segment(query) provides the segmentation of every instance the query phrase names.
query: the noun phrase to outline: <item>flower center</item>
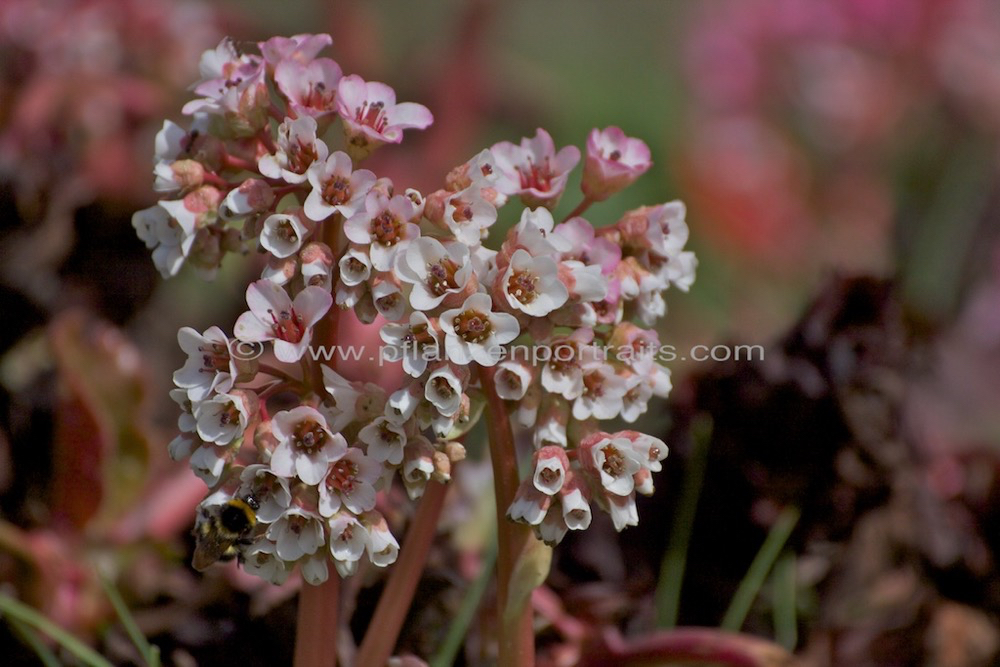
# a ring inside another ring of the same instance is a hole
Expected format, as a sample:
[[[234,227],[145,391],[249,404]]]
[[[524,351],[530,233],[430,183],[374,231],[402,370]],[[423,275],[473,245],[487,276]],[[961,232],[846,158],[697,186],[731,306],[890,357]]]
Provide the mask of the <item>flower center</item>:
[[[442,296],[451,290],[455,290],[459,287],[455,279],[455,275],[458,269],[458,264],[449,258],[445,257],[440,260],[436,263],[427,265],[427,285],[431,292],[436,296]]]
[[[618,449],[612,445],[608,445],[602,449],[605,456],[604,462],[601,469],[607,474],[616,478],[622,476],[626,469],[624,457]]]
[[[322,199],[329,205],[334,206],[342,204],[348,201],[350,197],[350,185],[349,180],[339,176],[335,176],[325,183],[322,192]]]
[[[381,213],[372,220],[371,225],[371,233],[377,243],[382,245],[391,247],[401,240],[401,234],[402,224],[398,218],[387,210]]]
[[[540,471],[539,476],[544,484],[552,484],[558,481],[562,474],[561,469],[544,468]]]
[[[380,101],[372,103],[365,102],[362,106],[355,108],[355,121],[362,125],[369,127],[381,134],[387,126],[388,122],[384,109],[384,103]]]
[[[489,338],[492,331],[492,326],[488,317],[489,316],[470,309],[456,316],[453,320],[453,324],[456,334],[469,343],[481,343]]]
[[[307,454],[311,454],[316,450],[322,447],[326,440],[326,433],[322,427],[316,422],[311,420],[305,420],[297,424],[293,432],[293,445],[298,449],[303,451]]]
[[[305,96],[301,99],[302,106],[318,110],[326,110],[332,108],[335,95],[334,91],[328,91],[324,82],[320,81],[310,85],[309,89]]]
[[[359,468],[357,464],[347,459],[341,459],[334,463],[327,477],[326,483],[328,489],[338,491],[345,494],[351,494],[355,488],[359,472]]]
[[[389,425],[386,421],[379,425],[379,437],[384,443],[390,446],[394,445],[399,442],[400,438],[399,434],[389,428]]]
[[[612,151],[608,157],[610,161],[616,162],[620,160],[622,155],[620,151],[616,149]]]
[[[232,424],[239,424],[240,415],[239,411],[234,403],[229,403],[227,408],[224,408],[219,414],[219,421],[220,425],[225,426]]]
[[[435,392],[442,398],[452,398],[455,394],[455,392],[446,378],[439,376],[432,379],[432,385]]]
[[[220,343],[212,343],[212,345],[199,347],[199,349],[202,353],[202,365],[201,372],[212,373],[225,372],[229,372],[230,360],[229,351],[227,347]]]
[[[419,349],[426,347],[436,345],[436,340],[429,330],[427,324],[419,324],[411,327],[409,331],[403,338],[403,341],[408,344],[407,347],[415,347]]]
[[[288,169],[294,173],[299,174],[304,174],[308,168],[318,157],[314,143],[304,143],[301,141],[295,141],[289,148],[287,152]]]
[[[279,239],[285,242],[293,244],[298,241],[298,235],[290,221],[286,220],[282,220],[276,225],[275,234]]]
[[[376,302],[382,311],[391,311],[399,304],[400,295],[397,291],[378,299]]]
[[[564,374],[576,368],[578,364],[576,363],[577,351],[576,345],[571,342],[565,341],[552,346],[551,357],[548,363],[551,371],[560,374]]]
[[[454,208],[454,212],[452,214],[452,219],[457,223],[463,223],[472,220],[474,212],[470,203],[456,197],[451,200],[451,204]]]
[[[551,190],[552,182],[554,175],[551,169],[548,156],[540,166],[536,164],[529,159],[527,167],[519,166],[516,169],[519,175],[521,189],[534,189],[541,192],[547,192]]]
[[[272,309],[267,309],[273,321],[271,328],[276,338],[291,343],[297,343],[301,341],[305,333],[306,329],[302,318],[292,308],[288,311],[282,310],[277,316]]]
[[[536,285],[538,280],[537,276],[527,271],[517,271],[513,273],[508,282],[508,290],[517,300],[523,304],[529,304],[533,302],[537,296]]]
[[[600,373],[595,371],[584,375],[583,379],[584,387],[584,395],[591,398],[600,398],[603,394],[603,388],[604,378]]]

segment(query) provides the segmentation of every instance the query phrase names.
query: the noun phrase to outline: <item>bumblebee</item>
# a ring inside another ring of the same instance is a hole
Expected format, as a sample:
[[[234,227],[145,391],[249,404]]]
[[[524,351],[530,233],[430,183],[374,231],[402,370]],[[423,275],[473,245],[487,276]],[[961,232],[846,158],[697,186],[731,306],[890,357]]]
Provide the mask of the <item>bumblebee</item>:
[[[204,571],[211,565],[218,561],[229,561],[240,555],[239,548],[252,542],[252,534],[257,524],[256,513],[260,506],[258,500],[251,493],[241,498],[233,498],[220,505],[202,507],[193,532],[196,542],[192,563],[195,570]]]

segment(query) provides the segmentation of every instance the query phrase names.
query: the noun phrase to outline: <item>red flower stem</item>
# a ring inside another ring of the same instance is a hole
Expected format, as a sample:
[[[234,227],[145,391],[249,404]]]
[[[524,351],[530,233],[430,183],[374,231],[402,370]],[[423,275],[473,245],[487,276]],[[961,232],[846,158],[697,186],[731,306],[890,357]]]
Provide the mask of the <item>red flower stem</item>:
[[[224,156],[223,161],[226,168],[232,169],[238,171],[246,171],[254,173],[258,173],[257,165],[247,160],[227,153]]]
[[[687,627],[651,633],[626,642],[616,630],[605,632],[601,646],[585,648],[582,653],[583,657],[578,667],[596,667],[612,664],[622,667],[679,663],[718,664],[734,667],[780,667],[792,664],[792,656],[782,647],[766,639],[709,628]]]
[[[513,500],[519,485],[519,474],[512,430],[505,403],[496,392],[495,367],[481,367],[480,372],[481,384],[486,397],[486,412],[496,500],[498,539],[497,568],[499,624],[499,664],[505,667],[533,667],[535,660],[533,621],[531,599],[528,595],[519,609],[508,609],[511,580],[519,557],[532,535],[530,527],[507,520],[506,513]]]
[[[330,576],[325,582],[317,586],[304,583],[299,593],[294,662],[294,667],[335,667],[338,630],[339,600],[340,577],[331,566]]]
[[[392,654],[405,618],[409,610],[437,531],[437,527],[447,490],[447,485],[436,482],[428,482],[416,513],[409,527],[397,561],[394,565],[373,617],[366,631],[355,661],[358,666],[384,666]]]
[[[563,220],[563,223],[574,217],[582,215],[595,201],[586,195],[578,206],[571,211]]]
[[[294,667],[335,667],[337,659],[337,640],[339,633],[340,576],[331,565],[328,580],[316,587],[303,582],[299,595],[294,660]],[[337,339],[340,309],[334,305],[323,319],[317,324],[314,340],[323,345],[333,346]],[[331,248],[336,256],[339,246],[340,227],[334,224],[325,224],[323,230],[323,239]],[[320,364],[316,363],[313,368],[313,390],[321,395],[323,388]],[[335,359],[331,359],[330,365],[335,367]]]

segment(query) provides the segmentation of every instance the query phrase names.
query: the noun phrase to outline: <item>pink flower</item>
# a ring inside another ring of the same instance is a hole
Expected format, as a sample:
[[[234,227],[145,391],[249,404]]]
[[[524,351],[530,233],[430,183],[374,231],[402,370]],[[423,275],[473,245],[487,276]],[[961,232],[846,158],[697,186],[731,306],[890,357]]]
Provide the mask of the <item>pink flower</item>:
[[[315,286],[306,287],[298,294],[293,302],[283,288],[268,280],[258,280],[249,286],[246,293],[247,301],[250,310],[239,317],[234,328],[235,337],[246,342],[257,342],[274,341],[274,353],[278,360],[288,363],[297,362],[302,356],[311,340],[312,328],[328,311],[332,303],[332,296],[322,288]]]
[[[580,443],[579,450],[580,462],[584,470],[597,480],[606,493],[617,496],[629,496],[634,490],[633,475],[643,467],[635,451],[635,446],[631,440],[618,434],[612,435],[601,431],[588,436]]]
[[[603,130],[593,129],[588,137],[586,158],[581,188],[586,197],[594,201],[602,201],[633,183],[640,176],[651,167],[650,150],[644,142],[638,139],[627,137],[620,128],[612,126]]]
[[[270,463],[272,472],[280,476],[289,478],[296,476],[308,485],[318,485],[326,474],[330,463],[337,461],[347,453],[347,443],[342,435],[331,433],[322,414],[312,407],[300,406],[291,410],[278,412],[271,420],[273,436],[278,440],[278,445],[273,452]]]
[[[435,309],[449,296],[462,294],[473,275],[473,268],[468,247],[462,243],[450,243],[446,246],[436,239],[429,237],[421,237],[408,245],[405,251],[398,254],[395,264],[395,273],[400,281],[413,285],[409,298],[410,305],[417,310],[428,311]]]
[[[400,143],[405,129],[425,129],[433,123],[433,116],[425,106],[414,103],[396,103],[395,91],[385,83],[367,82],[357,75],[351,75],[341,78],[337,89],[336,108],[343,120],[348,143],[362,157],[378,146],[388,143]]]
[[[534,207],[541,206],[552,208],[557,204],[565,188],[569,173],[580,160],[580,150],[573,146],[564,147],[557,154],[551,136],[543,129],[539,128],[534,138],[523,138],[519,146],[509,142],[499,142],[491,148],[499,173],[496,185],[497,190],[504,195],[521,197],[526,206]]]
[[[575,217],[558,225],[553,229],[552,233],[562,238],[568,246],[568,250],[561,253],[561,260],[575,260],[587,265],[595,264],[600,266],[602,274],[606,276],[610,275],[621,260],[622,254],[621,248],[604,237],[597,237],[594,228],[588,221],[580,217]]]
[[[313,60],[319,52],[332,44],[332,38],[327,34],[301,34],[290,37],[276,36],[258,44],[265,61],[271,65],[276,65],[283,61],[292,61],[305,64]]]
[[[274,78],[277,86],[288,100],[290,108],[299,116],[322,117],[336,112],[335,98],[338,84],[342,76],[341,67],[330,58],[319,58],[306,63],[285,59],[276,66]]]

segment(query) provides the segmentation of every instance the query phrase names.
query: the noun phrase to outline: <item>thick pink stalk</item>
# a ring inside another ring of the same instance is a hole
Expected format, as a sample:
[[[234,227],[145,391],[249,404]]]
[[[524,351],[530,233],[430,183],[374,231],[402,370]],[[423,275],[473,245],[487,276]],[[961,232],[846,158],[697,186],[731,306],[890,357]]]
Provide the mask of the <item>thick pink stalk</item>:
[[[435,536],[447,489],[447,485],[436,482],[428,482],[418,509],[409,527],[397,561],[394,565],[373,617],[358,652],[355,664],[359,666],[384,666],[392,654],[404,620],[409,610]]]
[[[334,667],[336,663],[336,653],[338,628],[340,577],[331,566],[330,576],[325,583],[315,586],[304,583],[299,594],[294,661],[295,667]]]
[[[303,583],[299,596],[294,662],[295,667],[335,667],[337,659],[337,638],[339,634],[340,577],[331,566],[328,581],[318,586]],[[314,341],[329,348],[335,345],[337,340],[340,309],[334,305],[325,318],[317,324]],[[325,222],[323,230],[323,241],[328,244],[337,258],[340,245],[340,216],[336,216]],[[320,366],[317,362],[313,368],[313,388],[318,393],[322,393],[322,376]],[[335,371],[336,355],[329,362]]]
[[[533,667],[535,659],[533,619],[530,595],[525,597],[519,609],[508,609],[511,581],[519,558],[529,540],[533,538],[530,527],[507,520],[506,512],[513,500],[519,484],[519,477],[513,435],[506,406],[495,390],[495,368],[480,368],[481,383],[486,397],[486,413],[496,499],[498,538],[497,564],[499,625],[499,664],[505,667]]]

